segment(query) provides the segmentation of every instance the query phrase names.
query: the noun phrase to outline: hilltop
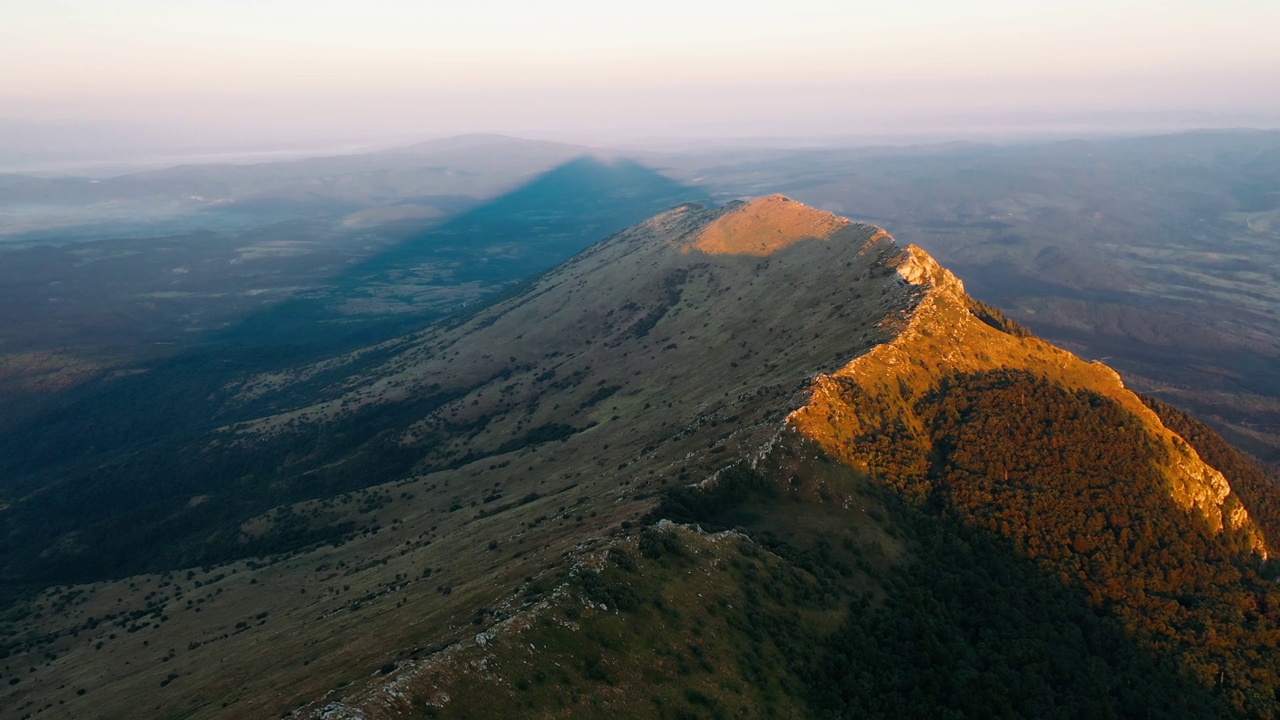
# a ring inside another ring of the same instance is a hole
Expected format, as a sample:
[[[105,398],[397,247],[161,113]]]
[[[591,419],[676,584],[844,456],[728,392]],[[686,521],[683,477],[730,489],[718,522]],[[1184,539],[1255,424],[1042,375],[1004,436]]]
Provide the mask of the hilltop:
[[[69,716],[280,714],[334,718],[416,715],[784,715],[1011,711],[1020,714],[1273,712],[1280,596],[1266,574],[1277,493],[1238,464],[1210,467],[1198,446],[1225,458],[1230,450],[1176,433],[1111,370],[1047,344],[965,293],[962,283],[916,246],[900,247],[886,231],[774,196],[716,207],[685,204],[612,236],[474,313],[308,366],[258,375],[221,390],[224,406],[262,408],[254,417],[166,448],[168,466],[124,457],[91,470],[98,489],[64,501],[98,504],[108,522],[49,536],[40,554],[46,566],[73,568],[110,555],[126,573],[99,583],[52,586],[11,616],[10,667],[30,667],[0,700],[32,714],[51,702]]]

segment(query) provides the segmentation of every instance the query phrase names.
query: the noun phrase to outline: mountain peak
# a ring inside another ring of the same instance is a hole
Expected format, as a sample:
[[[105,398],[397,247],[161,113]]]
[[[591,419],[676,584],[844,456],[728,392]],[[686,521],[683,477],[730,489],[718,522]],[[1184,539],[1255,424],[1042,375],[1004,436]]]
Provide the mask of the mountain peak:
[[[838,231],[853,225],[850,221],[830,213],[812,208],[782,195],[776,194],[755,199],[748,202],[729,204],[725,213],[705,227],[699,234],[693,246],[708,254],[726,254],[766,256],[807,239],[828,239]]]

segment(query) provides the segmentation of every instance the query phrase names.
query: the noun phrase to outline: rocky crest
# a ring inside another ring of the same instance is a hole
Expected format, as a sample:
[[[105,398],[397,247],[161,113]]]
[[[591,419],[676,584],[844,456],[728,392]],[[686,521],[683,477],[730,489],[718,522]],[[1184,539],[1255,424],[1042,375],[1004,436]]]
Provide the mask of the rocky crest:
[[[1016,337],[980,320],[973,312],[974,301],[965,294],[962,282],[917,246],[905,247],[892,261],[897,271],[884,291],[902,294],[912,308],[890,321],[901,329],[894,339],[857,358],[833,374],[816,377],[811,402],[793,412],[788,421],[806,435],[821,443],[832,455],[859,463],[859,449],[848,441],[889,422],[912,418],[911,405],[946,375],[1001,369],[1027,370],[1050,379],[1067,388],[1089,390],[1115,400],[1140,419],[1147,431],[1163,446],[1167,460],[1163,468],[1172,498],[1183,508],[1200,513],[1214,532],[1227,528],[1248,532],[1253,549],[1266,558],[1271,551],[1267,539],[1251,519],[1223,474],[1203,461],[1193,449],[1171,430],[1124,385],[1118,373],[1100,362],[1085,362],[1073,354],[1033,337]],[[891,411],[875,417],[857,416],[843,399],[836,378],[851,378],[865,390],[890,398]]]

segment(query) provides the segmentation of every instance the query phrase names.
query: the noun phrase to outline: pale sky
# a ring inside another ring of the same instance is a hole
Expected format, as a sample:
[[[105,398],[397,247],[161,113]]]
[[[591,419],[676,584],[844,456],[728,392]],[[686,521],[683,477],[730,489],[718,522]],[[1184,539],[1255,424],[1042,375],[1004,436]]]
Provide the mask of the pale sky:
[[[719,2],[640,0],[623,5],[600,0],[454,0],[0,0],[0,119],[140,122],[248,137],[256,132],[341,137],[492,131],[559,136],[799,135],[874,132],[899,126],[974,122],[1070,124],[1091,116],[1200,117],[1205,125],[1280,118],[1280,0],[1149,1],[1133,0],[911,2],[802,0]]]

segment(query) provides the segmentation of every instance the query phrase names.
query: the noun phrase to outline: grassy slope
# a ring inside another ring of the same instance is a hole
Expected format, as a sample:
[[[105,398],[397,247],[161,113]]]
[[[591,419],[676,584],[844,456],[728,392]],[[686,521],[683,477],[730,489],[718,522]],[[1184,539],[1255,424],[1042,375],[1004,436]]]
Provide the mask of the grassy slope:
[[[50,702],[73,714],[138,711],[138,696],[155,715],[270,714],[369,674],[387,663],[473,634],[475,608],[492,608],[526,577],[553,570],[577,543],[644,513],[661,487],[704,477],[765,441],[816,372],[834,369],[886,336],[873,324],[902,298],[881,292],[892,246],[882,239],[865,246],[875,229],[850,225],[829,242],[800,243],[767,258],[681,252],[675,241],[722,211],[682,208],[600,245],[533,283],[526,293],[443,328],[423,333],[394,357],[326,388],[333,401],[286,411],[216,436],[223,449],[270,460],[238,481],[245,491],[274,492],[274,483],[357,479],[405,453],[414,461],[398,478],[378,488],[308,502],[245,524],[246,539],[297,528],[334,529],[332,544],[272,559],[254,570],[243,563],[165,580],[161,575],[90,587],[58,609],[64,590],[45,592],[25,617],[13,619],[8,679],[24,667],[36,667],[4,690],[4,704],[31,712]],[[361,408],[367,413],[406,413],[405,422],[348,453],[327,454],[345,440],[324,430]],[[166,617],[131,634],[104,615],[158,607]],[[287,394],[304,375],[266,378],[252,389],[265,404]],[[445,404],[416,411],[397,402],[435,388],[461,391]],[[196,494],[174,507],[175,520],[220,500]],[[546,427],[573,427],[573,433],[547,442]]]

